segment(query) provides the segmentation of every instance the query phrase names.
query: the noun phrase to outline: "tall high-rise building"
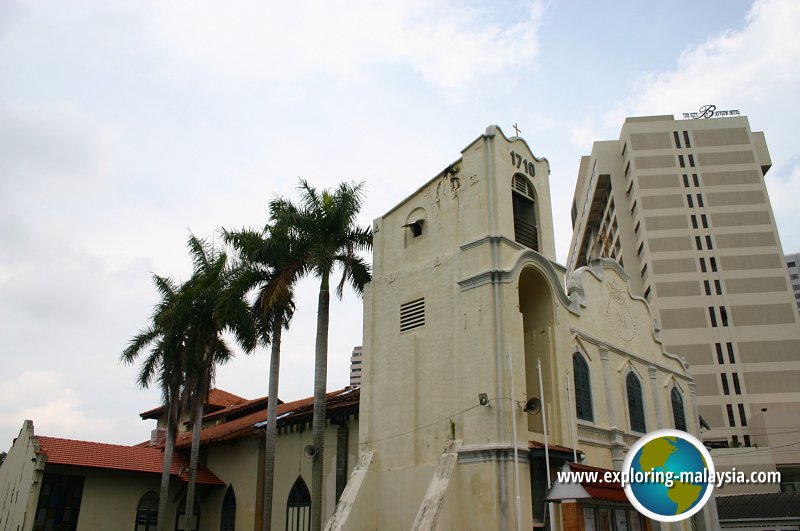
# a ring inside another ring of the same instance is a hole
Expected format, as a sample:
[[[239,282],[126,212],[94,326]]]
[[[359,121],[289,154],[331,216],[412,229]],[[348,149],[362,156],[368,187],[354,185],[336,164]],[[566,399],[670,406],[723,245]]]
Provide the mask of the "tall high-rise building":
[[[764,179],[772,164],[763,133],[751,131],[746,116],[677,120],[669,115],[626,118],[618,140],[595,142],[590,156],[582,157],[572,208],[573,234],[567,268],[573,271],[600,257],[616,259],[631,277],[630,286],[649,302],[668,351],[687,359],[696,382],[698,411],[710,429],[703,434],[706,441],[734,446],[767,445],[800,410],[800,326],[794,297]],[[800,453],[775,452],[776,463],[797,461]],[[800,434],[793,433],[794,442],[800,441]]]
[[[795,253],[793,254],[787,254],[785,257],[786,264],[789,271],[790,280],[796,303],[800,310],[800,253]]]
[[[351,356],[350,377],[350,387],[360,387],[362,380],[363,358],[363,346],[354,346]]]

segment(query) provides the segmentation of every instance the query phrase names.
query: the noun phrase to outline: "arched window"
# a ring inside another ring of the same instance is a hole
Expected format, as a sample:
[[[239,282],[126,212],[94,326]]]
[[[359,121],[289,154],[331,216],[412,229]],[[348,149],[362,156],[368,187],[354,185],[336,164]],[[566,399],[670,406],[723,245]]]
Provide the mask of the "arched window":
[[[300,475],[298,476],[289,494],[287,505],[286,531],[303,531],[309,529],[311,524],[311,496],[306,484]]]
[[[186,500],[185,496],[178,506],[176,513],[175,527],[175,531],[196,531],[199,529],[200,513],[200,506],[195,496],[194,502],[194,511],[192,516],[191,525],[188,529],[184,525],[186,509]]]
[[[575,396],[576,416],[580,419],[589,421],[593,421],[591,386],[590,374],[588,365],[580,353],[576,352],[573,355],[573,368],[574,376]]]
[[[226,491],[222,504],[221,515],[220,531],[235,531],[236,504],[236,500],[233,488],[230,485]]]
[[[538,234],[535,211],[535,198],[533,188],[529,180],[521,174],[514,174],[512,181],[512,202],[514,221],[515,241],[532,249],[538,251]]]
[[[137,506],[136,520],[135,527],[135,531],[151,531],[156,529],[159,503],[159,496],[152,490],[146,493],[141,497]]]
[[[627,397],[630,421],[631,429],[641,433],[645,433],[646,429],[644,412],[644,408],[641,385],[639,380],[633,372],[629,372],[626,378]]]
[[[681,394],[677,387],[673,387],[671,391],[671,401],[674,424],[676,429],[686,431],[687,429],[682,395]]]

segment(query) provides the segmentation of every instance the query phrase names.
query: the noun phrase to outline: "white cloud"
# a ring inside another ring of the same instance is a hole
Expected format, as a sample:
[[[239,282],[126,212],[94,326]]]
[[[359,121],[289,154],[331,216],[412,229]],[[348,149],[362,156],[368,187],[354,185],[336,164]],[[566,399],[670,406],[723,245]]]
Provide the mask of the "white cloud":
[[[238,2],[235,8],[208,0],[187,2],[154,2],[152,8],[156,13],[151,20],[152,35],[160,43],[164,43],[183,61],[192,63],[217,75],[248,79],[290,82],[319,75],[331,75],[339,82],[347,83],[362,79],[370,67],[380,63],[402,63],[415,70],[426,80],[440,87],[451,89],[520,65],[532,59],[538,51],[536,39],[543,9],[539,2],[521,4],[511,22],[491,19],[499,10],[496,5],[457,5],[446,0],[422,0],[387,2],[332,2],[319,0],[285,3],[266,3],[253,0]],[[503,9],[508,14],[515,9]]]
[[[15,379],[0,382],[0,398],[5,406],[0,414],[0,430],[4,433],[17,433],[25,418],[34,420],[36,434],[73,438],[102,440],[109,433],[113,433],[117,423],[108,419],[92,418],[83,411],[84,400],[81,394],[68,386],[61,375],[55,372],[30,370],[23,372]],[[0,441],[4,448],[11,441]]]

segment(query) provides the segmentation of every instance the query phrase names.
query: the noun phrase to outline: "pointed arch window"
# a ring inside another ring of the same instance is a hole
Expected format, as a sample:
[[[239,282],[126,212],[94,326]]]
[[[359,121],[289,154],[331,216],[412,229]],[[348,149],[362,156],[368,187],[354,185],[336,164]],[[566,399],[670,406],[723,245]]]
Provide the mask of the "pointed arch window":
[[[183,499],[178,506],[176,513],[175,531],[195,531],[199,528],[200,514],[200,506],[196,497],[194,501],[194,511],[191,520],[191,524],[189,528],[185,528],[186,498]]]
[[[576,416],[580,419],[589,421],[593,421],[591,386],[590,374],[588,365],[583,357],[580,353],[576,352],[573,355],[573,368],[574,378],[575,396]]]
[[[687,431],[686,419],[684,409],[683,399],[681,394],[677,387],[673,387],[671,391],[671,401],[674,424],[676,429],[680,430]]]
[[[222,504],[221,513],[220,531],[235,531],[236,504],[236,500],[233,487],[229,486],[226,491]]]
[[[159,503],[159,496],[152,490],[146,493],[141,497],[137,506],[136,520],[135,527],[135,531],[151,531],[156,529]]]
[[[626,378],[626,385],[628,406],[631,430],[642,433],[646,433],[646,428],[644,412],[644,407],[641,384],[638,378],[633,372],[629,372]]]
[[[310,529],[311,521],[311,497],[307,485],[299,475],[290,491],[287,502],[286,531],[304,531]]]
[[[535,198],[533,188],[529,180],[523,174],[514,174],[512,181],[512,203],[514,222],[515,241],[536,251],[539,251],[538,240],[538,231],[536,222],[535,205]]]

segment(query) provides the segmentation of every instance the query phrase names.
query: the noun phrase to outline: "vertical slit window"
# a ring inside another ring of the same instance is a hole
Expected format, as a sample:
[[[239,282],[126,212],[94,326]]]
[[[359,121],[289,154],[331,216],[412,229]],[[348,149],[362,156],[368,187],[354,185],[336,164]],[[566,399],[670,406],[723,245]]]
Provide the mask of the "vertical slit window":
[[[679,155],[678,158],[680,167],[686,167],[685,161],[683,155]]]
[[[709,261],[712,273],[713,272],[717,272],[717,267],[716,258],[714,257],[710,257]]]
[[[644,413],[644,406],[641,385],[640,381],[633,372],[629,372],[626,378],[626,385],[628,406],[630,419],[631,429],[641,433],[646,433],[646,427]]]
[[[693,174],[693,180],[695,188],[700,186],[697,174]]]
[[[704,286],[706,295],[711,295],[711,293],[710,284],[708,280],[704,280]]]
[[[694,208],[693,199],[690,193],[686,195],[688,205],[690,208]]]
[[[707,270],[705,259],[701,257],[700,259],[699,257],[700,268],[701,266],[701,272],[705,273]]]
[[[744,406],[743,404],[738,404],[739,416],[740,416],[741,426],[747,426],[747,419]]]
[[[744,444],[746,447],[750,447],[751,445],[751,440],[749,435],[744,435]]]
[[[731,364],[735,363],[734,351],[733,346],[731,342],[727,342],[726,345],[729,357],[729,360]]]
[[[717,295],[721,295],[722,293],[721,287],[721,283],[719,279],[715,279],[714,281],[716,293]]]
[[[708,307],[708,311],[710,319],[711,325],[713,327],[717,327],[717,323],[715,311],[714,307]]]
[[[702,242],[700,236],[695,236],[696,249],[698,250],[702,250]]]
[[[674,135],[675,147],[679,149],[681,148],[680,138],[678,132],[674,130],[673,135]]]
[[[733,373],[732,376],[733,385],[735,394],[737,395],[741,395],[741,391],[740,382],[738,377],[738,373]]]
[[[696,215],[693,214],[689,217],[691,217],[691,221],[693,229],[698,229],[698,226],[697,219]]]
[[[698,207],[703,208],[704,206],[703,199],[701,194],[696,194],[697,198],[697,203]]]
[[[683,181],[684,187],[689,188],[690,185],[689,184],[688,176],[687,174],[683,174]]]
[[[706,215],[704,214],[701,215],[701,220],[703,228],[707,229],[708,228],[708,224]]]
[[[721,322],[723,327],[727,327],[728,325],[728,317],[726,308],[723,306],[719,306]]]
[[[687,148],[690,148],[691,146],[689,138],[688,131],[683,131],[684,141],[685,139],[685,144]]]
[[[694,167],[695,165],[694,158],[692,154],[690,154],[688,155],[689,165],[690,167]]]
[[[705,237],[707,249],[712,250],[713,248],[712,240],[710,235],[706,235]]]
[[[528,179],[520,174],[515,174],[513,178],[512,189],[512,204],[514,221],[515,241],[532,249],[538,252],[538,232],[536,220],[534,196],[533,188]]]
[[[577,418],[589,421],[593,421],[593,417],[590,374],[588,365],[581,354],[577,353],[573,353],[573,363],[576,411]]]
[[[723,392],[724,395],[729,395],[730,393],[729,383],[728,382],[727,375],[723,373],[723,374],[720,375]]]
[[[682,395],[681,394],[676,387],[673,387],[671,393],[671,401],[674,424],[676,429],[686,431],[687,429]]]
[[[716,349],[718,364],[723,365],[724,363],[724,359],[723,355],[722,346],[719,342],[715,344]]]
[[[736,427],[736,423],[735,421],[733,409],[731,404],[727,404],[727,412],[729,424],[730,427]]]

